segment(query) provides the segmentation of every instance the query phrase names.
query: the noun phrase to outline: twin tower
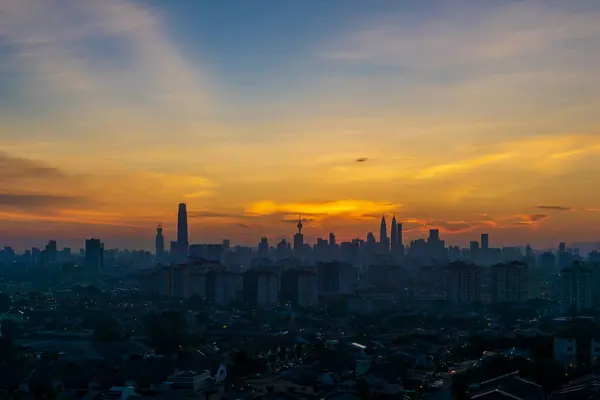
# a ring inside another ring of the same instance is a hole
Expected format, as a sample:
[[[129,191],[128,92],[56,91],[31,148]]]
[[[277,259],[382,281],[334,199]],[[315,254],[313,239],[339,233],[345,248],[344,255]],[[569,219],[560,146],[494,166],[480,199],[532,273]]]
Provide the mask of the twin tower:
[[[389,252],[391,250],[392,254],[397,254],[402,253],[404,249],[403,244],[403,228],[402,223],[397,223],[395,216],[394,214],[391,223],[391,230],[390,237],[388,237],[387,230],[387,226],[385,216],[382,217],[380,228],[380,245],[385,252]]]

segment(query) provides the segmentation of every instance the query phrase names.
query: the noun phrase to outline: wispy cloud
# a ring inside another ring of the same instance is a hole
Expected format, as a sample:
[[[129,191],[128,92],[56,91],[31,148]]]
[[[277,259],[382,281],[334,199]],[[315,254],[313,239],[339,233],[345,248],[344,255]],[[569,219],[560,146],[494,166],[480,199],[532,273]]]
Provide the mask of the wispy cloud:
[[[493,154],[474,158],[452,163],[436,165],[425,169],[418,173],[416,177],[418,179],[430,179],[449,174],[473,169],[474,168],[488,164],[494,163],[509,159],[512,155],[509,153],[503,153],[499,154]]]
[[[169,113],[191,121],[207,106],[208,90],[197,61],[194,65],[188,62],[170,39],[161,17],[150,5],[126,0],[81,1],[73,0],[26,0],[20,1],[0,0],[0,36],[12,52],[2,54],[12,68],[10,72],[19,76],[19,88],[24,96],[32,101],[53,99],[56,108],[65,103],[82,117],[100,120],[100,115],[110,112],[113,121],[126,115],[131,124],[135,118],[139,127],[143,121],[142,115],[156,119],[156,114],[148,111],[162,106],[161,114]]]
[[[600,145],[593,145],[589,146],[577,148],[567,151],[556,153],[551,155],[552,158],[557,159],[564,159],[584,155],[591,153],[600,151]]]
[[[390,202],[378,202],[363,200],[343,200],[319,203],[277,203],[273,201],[265,200],[250,204],[246,209],[246,213],[250,215],[271,215],[279,213],[298,214],[312,216],[346,216],[358,218],[367,214],[391,212],[401,206]]]
[[[8,206],[14,208],[42,208],[71,206],[78,203],[81,203],[84,199],[77,196],[70,196],[46,194],[26,193],[0,193],[0,206]]]
[[[27,180],[27,181],[45,179],[61,179],[67,176],[65,172],[55,167],[46,165],[37,161],[13,156],[0,152],[0,183],[5,184],[10,181],[10,182]]]
[[[526,63],[533,58],[553,51],[562,44],[572,44],[600,37],[600,29],[597,24],[598,12],[562,7],[551,7],[547,3],[517,2],[498,6],[488,3],[480,3],[476,6],[460,7],[444,3],[440,9],[429,12],[430,19],[423,21],[417,27],[409,21],[416,16],[410,13],[389,15],[360,30],[336,42],[324,53],[327,57],[351,61],[369,61],[398,64],[403,66],[436,69],[452,66],[472,68],[487,63],[519,59]]]
[[[514,223],[516,225],[525,225],[530,226],[537,225],[548,218],[548,215],[544,214],[533,214],[531,215],[521,215],[516,217]]]
[[[564,206],[544,205],[540,205],[536,207],[539,209],[549,210],[560,211],[568,211],[573,210],[571,209],[573,208]]]

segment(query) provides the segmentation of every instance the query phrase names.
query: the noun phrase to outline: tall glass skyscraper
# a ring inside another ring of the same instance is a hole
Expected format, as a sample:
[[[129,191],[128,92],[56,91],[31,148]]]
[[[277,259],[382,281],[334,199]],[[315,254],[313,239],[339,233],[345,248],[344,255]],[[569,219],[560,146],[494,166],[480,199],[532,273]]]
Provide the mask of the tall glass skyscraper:
[[[187,211],[187,207],[185,203],[179,204],[178,215],[177,238],[177,245],[179,252],[186,256],[188,255],[189,247],[188,230]]]

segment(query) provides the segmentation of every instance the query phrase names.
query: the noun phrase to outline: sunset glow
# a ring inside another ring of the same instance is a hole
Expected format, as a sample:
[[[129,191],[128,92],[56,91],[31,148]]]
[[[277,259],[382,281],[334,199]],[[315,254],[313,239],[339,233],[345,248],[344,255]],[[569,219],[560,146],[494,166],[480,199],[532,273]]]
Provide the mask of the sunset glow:
[[[580,1],[383,1],[363,2],[273,1],[238,3],[234,11],[230,1],[184,2],[125,0],[0,0],[0,217],[2,242],[20,249],[54,239],[77,248],[84,237],[102,237],[109,247],[153,248],[156,223],[163,222],[167,239],[173,239],[178,202],[188,203],[191,242],[219,242],[227,237],[237,244],[256,244],[261,237],[292,237],[298,213],[305,221],[304,232],[309,243],[334,231],[342,240],[378,230],[381,215],[394,215],[405,224],[406,241],[425,236],[428,228],[439,228],[448,243],[465,245],[472,236],[488,231],[495,246],[528,243],[541,247],[600,238],[600,78],[600,3]]]

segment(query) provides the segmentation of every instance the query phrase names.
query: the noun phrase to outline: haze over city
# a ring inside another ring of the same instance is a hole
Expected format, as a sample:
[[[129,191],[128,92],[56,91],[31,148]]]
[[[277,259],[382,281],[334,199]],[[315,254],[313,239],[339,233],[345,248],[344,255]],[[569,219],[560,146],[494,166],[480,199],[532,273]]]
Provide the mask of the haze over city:
[[[307,243],[335,231],[339,241],[362,237],[378,228],[382,215],[403,222],[405,241],[427,237],[429,229],[439,229],[447,243],[465,246],[482,233],[490,233],[495,246],[530,244],[538,248],[555,248],[559,242],[595,242],[600,235],[600,195],[596,183],[600,167],[600,78],[600,4],[595,1],[344,1],[284,1],[0,0],[0,164],[0,243],[20,249],[43,245],[49,238],[78,249],[88,237],[100,237],[107,246],[153,249],[156,223],[163,222],[167,240],[175,239],[177,203],[187,202],[191,242],[219,243],[226,238],[237,244],[255,245],[265,235],[274,243],[295,234],[298,214],[302,215]]]

